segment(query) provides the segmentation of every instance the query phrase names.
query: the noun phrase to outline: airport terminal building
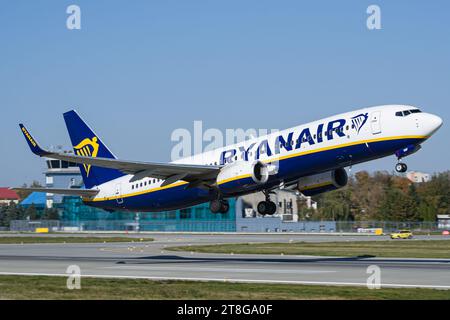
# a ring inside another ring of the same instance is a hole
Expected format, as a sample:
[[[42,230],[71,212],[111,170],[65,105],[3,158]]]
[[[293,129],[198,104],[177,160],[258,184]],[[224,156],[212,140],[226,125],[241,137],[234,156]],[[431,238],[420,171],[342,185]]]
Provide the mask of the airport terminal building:
[[[256,207],[257,203],[263,199],[263,194],[253,194],[229,200],[230,208],[226,214],[215,214],[210,212],[208,203],[184,209],[153,213],[145,212],[140,213],[124,212],[110,212],[84,205],[81,198],[72,196],[63,196],[47,193],[33,193],[21,202],[21,206],[34,206],[39,210],[46,208],[58,208],[60,219],[58,229],[62,231],[86,231],[90,230],[105,231],[138,231],[197,232],[311,232],[335,231],[336,227],[335,222],[314,222],[298,221],[297,210],[300,196],[290,191],[278,191],[273,199],[278,204],[277,215],[264,217],[257,214]],[[47,159],[46,164],[45,177],[46,187],[58,188],[81,187],[83,182],[79,169],[77,165],[66,161]],[[315,204],[310,199],[306,199],[307,205],[314,208]]]

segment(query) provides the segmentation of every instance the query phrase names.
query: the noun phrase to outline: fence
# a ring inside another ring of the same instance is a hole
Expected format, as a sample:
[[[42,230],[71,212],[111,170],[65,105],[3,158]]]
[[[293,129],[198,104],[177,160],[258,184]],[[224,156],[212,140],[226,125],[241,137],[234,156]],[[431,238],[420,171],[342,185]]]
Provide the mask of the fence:
[[[49,231],[56,231],[60,229],[60,221],[58,220],[12,220],[10,224],[10,231],[26,231],[33,232],[38,228],[48,228]]]
[[[65,231],[69,232],[76,231],[169,231],[173,232],[184,231],[189,232],[193,231],[198,232],[275,232],[356,232],[360,228],[368,229],[375,228],[382,228],[384,233],[388,233],[394,231],[402,229],[407,229],[417,232],[428,232],[439,231],[438,222],[405,222],[383,221],[309,221],[287,222],[283,221],[278,217],[256,218],[243,218],[237,217],[237,220],[189,220],[183,221],[170,219],[166,220],[151,221],[128,219],[130,220],[86,220],[76,221],[38,220],[34,221],[24,220],[11,220],[10,231],[29,231],[33,232],[38,228],[47,228],[51,231]]]
[[[357,232],[357,228],[382,228],[384,233],[390,232],[402,229],[406,229],[418,232],[429,232],[438,231],[438,222],[415,222],[393,221],[336,221],[336,232]]]

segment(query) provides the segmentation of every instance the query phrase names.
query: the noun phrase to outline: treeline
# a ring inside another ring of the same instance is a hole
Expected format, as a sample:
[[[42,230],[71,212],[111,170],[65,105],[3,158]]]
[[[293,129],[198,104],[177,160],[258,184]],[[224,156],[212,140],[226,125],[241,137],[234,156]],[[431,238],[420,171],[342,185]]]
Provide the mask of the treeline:
[[[435,174],[429,182],[414,183],[404,177],[391,174],[387,172],[377,172],[370,174],[364,170],[349,177],[348,185],[341,189],[319,195],[313,198],[318,204],[318,210],[314,211],[303,208],[300,210],[304,218],[315,220],[368,220],[401,221],[436,221],[436,214],[450,214],[450,171]]]
[[[26,220],[24,219],[33,220],[59,220],[59,215],[57,210],[53,208],[47,208],[43,210],[37,210],[33,205],[27,208],[24,208],[14,203],[10,203],[9,205],[5,206],[0,206],[0,227],[9,227],[12,220]]]

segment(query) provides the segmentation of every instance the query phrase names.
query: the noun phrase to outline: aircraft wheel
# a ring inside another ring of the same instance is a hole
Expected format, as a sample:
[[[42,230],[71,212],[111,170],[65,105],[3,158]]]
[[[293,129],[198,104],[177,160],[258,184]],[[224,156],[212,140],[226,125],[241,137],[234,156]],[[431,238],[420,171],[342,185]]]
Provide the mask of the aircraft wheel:
[[[213,213],[219,213],[221,211],[222,207],[222,202],[219,200],[212,200],[210,203],[210,211]]]
[[[268,211],[268,203],[270,202],[266,201],[262,201],[258,203],[257,208],[258,213],[262,215],[266,215]]]
[[[276,202],[270,201],[269,200],[268,213],[266,214],[271,215],[272,215],[276,213],[277,207],[275,203]]]
[[[407,165],[403,163],[397,163],[395,167],[395,170],[400,173],[403,173],[407,171]]]
[[[261,215],[273,215],[276,211],[277,208],[275,203],[272,201],[262,201],[258,203],[257,210]]]
[[[222,200],[221,203],[221,208],[219,212],[223,214],[227,213],[229,209],[230,205],[229,207],[229,202],[226,200]]]

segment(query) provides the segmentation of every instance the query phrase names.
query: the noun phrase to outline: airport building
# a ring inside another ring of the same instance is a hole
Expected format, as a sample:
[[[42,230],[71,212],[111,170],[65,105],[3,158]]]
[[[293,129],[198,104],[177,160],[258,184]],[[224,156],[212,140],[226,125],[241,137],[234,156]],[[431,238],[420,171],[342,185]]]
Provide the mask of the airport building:
[[[19,197],[17,193],[15,191],[11,190],[8,188],[2,187],[4,188],[0,188],[0,205],[7,205],[11,203],[16,203],[16,205],[19,201]]]
[[[431,174],[420,172],[414,171],[410,171],[406,173],[407,180],[408,178],[411,182],[416,183],[429,182],[431,179]]]
[[[126,212],[110,212],[84,205],[80,197],[65,196],[35,192],[29,195],[20,205],[27,207],[32,205],[39,210],[47,208],[56,208],[60,216],[60,223],[58,228],[64,231],[114,230],[121,231],[165,231],[178,232],[182,231],[197,232],[264,232],[335,231],[335,222],[310,222],[300,221],[297,213],[299,204],[304,202],[308,207],[315,208],[316,204],[308,197],[303,198],[294,192],[281,190],[272,195],[272,199],[278,206],[277,213],[273,216],[264,217],[258,214],[256,209],[257,203],[265,198],[262,193],[252,194],[234,199],[229,199],[230,209],[226,214],[215,214],[210,212],[208,203],[184,209],[153,213],[144,212],[140,213]],[[46,187],[55,188],[81,187],[83,183],[79,169],[77,165],[66,161],[47,159],[46,164],[45,177]]]

